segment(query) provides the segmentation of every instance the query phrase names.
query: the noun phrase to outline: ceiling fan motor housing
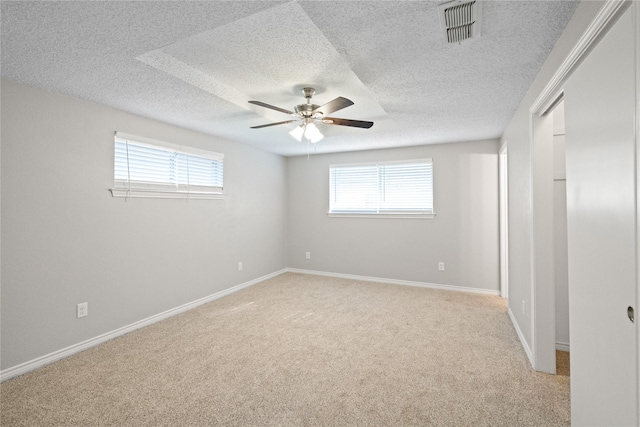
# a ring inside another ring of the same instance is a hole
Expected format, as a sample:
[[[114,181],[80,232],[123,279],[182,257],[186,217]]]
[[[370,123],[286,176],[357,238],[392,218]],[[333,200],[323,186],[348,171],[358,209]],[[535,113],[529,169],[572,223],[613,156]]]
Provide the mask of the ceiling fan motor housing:
[[[302,116],[303,117],[311,117],[313,111],[320,107],[320,106],[313,104],[299,104],[294,107],[296,113]],[[320,113],[321,114],[320,112],[316,112],[316,114]]]
[[[311,100],[312,96],[316,93],[315,89],[310,87],[306,87],[301,90],[307,100],[307,104],[301,104],[294,107],[296,113],[300,115],[301,117],[306,118],[312,117],[313,113],[315,109],[319,108],[319,106],[315,104],[311,104]],[[320,112],[316,112],[316,113],[323,114]]]

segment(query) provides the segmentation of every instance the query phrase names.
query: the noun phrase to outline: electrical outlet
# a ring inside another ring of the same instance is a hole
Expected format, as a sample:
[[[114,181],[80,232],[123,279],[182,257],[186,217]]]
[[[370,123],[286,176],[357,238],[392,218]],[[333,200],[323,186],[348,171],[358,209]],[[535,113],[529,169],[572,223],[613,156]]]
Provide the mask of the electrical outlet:
[[[310,252],[306,252],[306,259],[310,259],[311,257],[311,256]]]
[[[243,269],[243,264],[242,262],[238,262],[238,271],[242,271]]]
[[[79,318],[84,317],[88,315],[88,302],[84,302],[84,303],[77,304],[77,318]]]
[[[524,300],[522,300],[522,314],[525,315],[526,313],[526,301]]]
[[[443,271],[445,270],[445,266],[444,262],[439,262],[438,265],[438,269],[439,271]]]

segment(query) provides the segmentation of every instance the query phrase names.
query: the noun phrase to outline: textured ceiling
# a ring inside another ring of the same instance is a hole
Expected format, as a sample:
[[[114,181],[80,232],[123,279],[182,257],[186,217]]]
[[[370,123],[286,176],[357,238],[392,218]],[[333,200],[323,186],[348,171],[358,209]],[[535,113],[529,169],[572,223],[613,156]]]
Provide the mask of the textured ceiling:
[[[287,115],[247,103],[255,99],[290,110],[304,101],[301,88],[310,85],[318,90],[312,102],[321,105],[341,95],[352,100],[355,104],[331,116],[376,122],[371,130],[319,124],[326,138],[317,144],[317,152],[333,152],[495,138],[499,137],[575,9],[577,1],[482,1],[482,37],[451,45],[443,42],[437,11],[438,1],[91,1],[1,2],[1,73],[3,77],[254,146],[283,155],[306,154],[308,145],[295,141],[288,133],[295,123],[253,130],[248,127],[290,119]]]

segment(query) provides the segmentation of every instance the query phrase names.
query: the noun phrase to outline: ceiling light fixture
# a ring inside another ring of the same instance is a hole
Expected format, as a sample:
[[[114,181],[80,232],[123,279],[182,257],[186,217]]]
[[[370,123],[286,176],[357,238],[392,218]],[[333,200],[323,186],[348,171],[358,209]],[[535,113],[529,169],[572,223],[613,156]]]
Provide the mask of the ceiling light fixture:
[[[300,142],[304,133],[304,124],[302,125],[296,126],[290,133],[290,135]]]
[[[249,103],[290,115],[293,119],[250,127],[255,129],[303,121],[302,123],[291,131],[289,134],[301,143],[303,137],[309,142],[315,144],[325,137],[320,131],[314,122],[330,125],[346,126],[367,129],[373,126],[373,122],[367,121],[329,117],[327,115],[347,107],[353,105],[353,101],[342,97],[338,97],[328,103],[321,106],[311,103],[311,99],[315,92],[314,88],[306,87],[302,89],[307,102],[303,104],[296,105],[293,111],[278,107],[258,101],[248,101]]]
[[[316,143],[323,139],[324,135],[320,131],[311,118],[306,118],[305,123],[293,129],[290,133],[290,135],[300,142],[304,136],[304,138],[312,143]]]

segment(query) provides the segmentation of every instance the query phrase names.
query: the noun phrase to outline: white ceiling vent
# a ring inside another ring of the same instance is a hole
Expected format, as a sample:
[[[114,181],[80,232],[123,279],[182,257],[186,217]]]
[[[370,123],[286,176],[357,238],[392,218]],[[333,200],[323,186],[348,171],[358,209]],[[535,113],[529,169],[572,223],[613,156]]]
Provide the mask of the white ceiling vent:
[[[444,38],[446,43],[459,43],[464,40],[479,37],[482,13],[481,12],[481,0],[454,0],[438,6],[440,22]]]

